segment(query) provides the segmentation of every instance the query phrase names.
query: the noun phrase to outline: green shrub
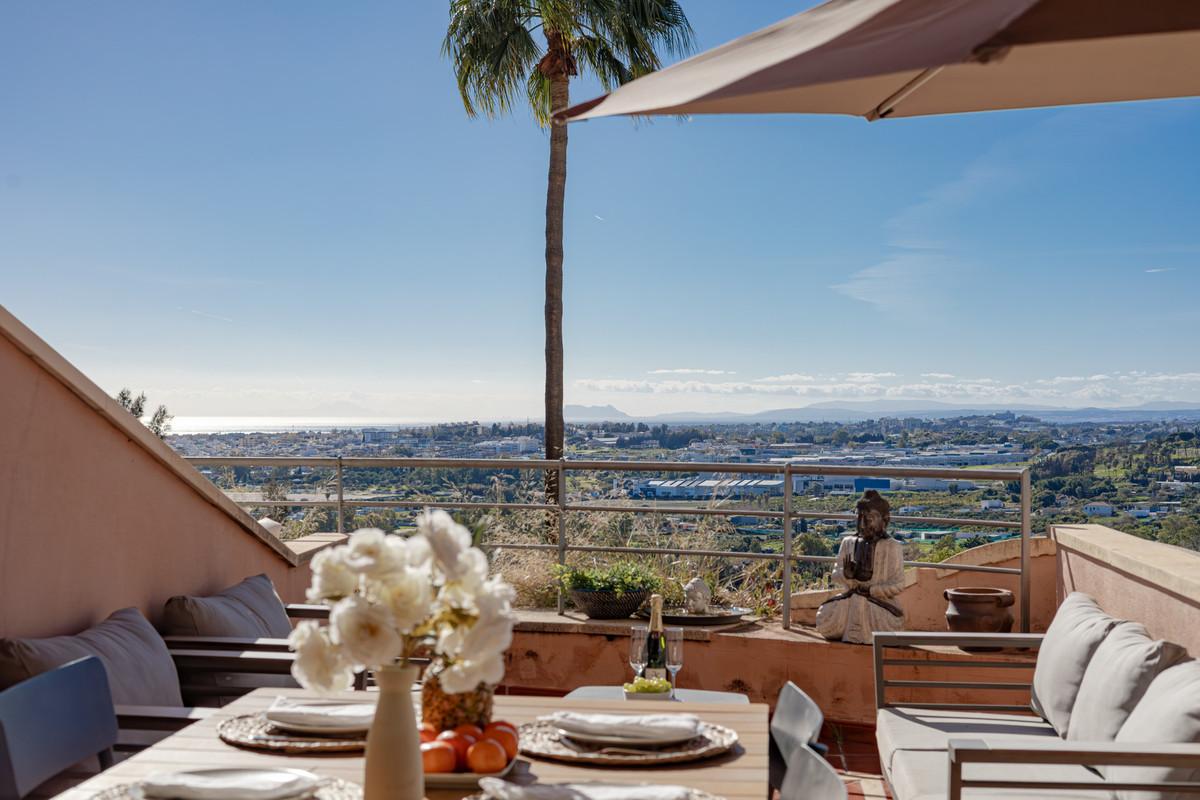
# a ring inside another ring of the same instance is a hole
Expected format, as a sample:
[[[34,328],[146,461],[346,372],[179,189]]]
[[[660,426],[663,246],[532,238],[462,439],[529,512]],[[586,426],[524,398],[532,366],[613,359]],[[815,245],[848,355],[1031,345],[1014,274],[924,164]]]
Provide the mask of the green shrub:
[[[610,565],[585,568],[565,566],[556,568],[558,579],[564,590],[613,592],[619,596],[627,592],[650,591],[658,590],[661,578],[646,566],[630,561],[622,561]]]

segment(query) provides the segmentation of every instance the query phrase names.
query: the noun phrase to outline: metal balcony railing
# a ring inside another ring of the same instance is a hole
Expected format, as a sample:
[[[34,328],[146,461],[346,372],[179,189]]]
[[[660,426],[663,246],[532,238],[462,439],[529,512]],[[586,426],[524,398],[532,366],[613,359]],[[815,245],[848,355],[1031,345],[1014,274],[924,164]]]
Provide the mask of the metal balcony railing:
[[[336,500],[246,500],[239,503],[246,507],[335,507],[339,532],[344,532],[346,508],[413,508],[539,510],[556,513],[558,529],[557,544],[497,543],[488,546],[516,549],[556,551],[560,565],[565,563],[568,551],[628,554],[685,555],[782,561],[782,625],[790,628],[792,567],[795,561],[832,563],[836,557],[793,553],[793,520],[809,519],[853,521],[856,514],[793,509],[794,476],[847,476],[877,478],[927,478],[948,480],[1017,482],[1020,486],[1019,520],[893,515],[892,523],[1008,529],[1020,531],[1019,568],[909,561],[904,566],[1019,575],[1019,623],[1021,632],[1029,632],[1030,594],[1031,481],[1028,468],[988,469],[857,466],[819,464],[517,459],[338,457],[188,457],[195,467],[290,467],[333,469]],[[717,550],[600,546],[567,542],[566,514],[596,511],[705,516],[750,516],[781,521],[783,542],[782,553],[757,553]],[[750,508],[595,504],[568,501],[566,477],[571,472],[644,472],[782,476],[782,511]],[[518,470],[552,472],[557,474],[558,495],[553,502],[510,502],[442,501],[346,498],[344,488],[344,471],[357,468]],[[563,612],[563,598],[560,590],[559,611]]]

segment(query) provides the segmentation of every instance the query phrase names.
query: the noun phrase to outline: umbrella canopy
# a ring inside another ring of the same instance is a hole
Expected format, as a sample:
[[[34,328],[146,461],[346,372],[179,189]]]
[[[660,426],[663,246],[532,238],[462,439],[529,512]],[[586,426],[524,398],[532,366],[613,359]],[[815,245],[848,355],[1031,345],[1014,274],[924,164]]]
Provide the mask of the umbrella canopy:
[[[1200,95],[1200,0],[832,0],[812,9],[620,87],[615,92],[558,113],[559,122],[618,115],[749,113],[835,113],[880,118]]]

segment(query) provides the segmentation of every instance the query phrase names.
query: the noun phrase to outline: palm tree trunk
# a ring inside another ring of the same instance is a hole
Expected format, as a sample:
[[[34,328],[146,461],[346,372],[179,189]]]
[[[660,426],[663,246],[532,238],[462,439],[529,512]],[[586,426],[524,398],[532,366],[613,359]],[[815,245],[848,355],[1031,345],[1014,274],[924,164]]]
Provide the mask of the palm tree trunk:
[[[563,226],[568,135],[566,124],[557,124],[550,128],[550,152],[546,209],[545,250],[545,457],[552,460],[562,458],[564,449],[562,303],[563,279]],[[552,109],[566,108],[569,103],[569,77],[565,75],[551,76]],[[558,494],[558,474],[548,470],[545,481],[547,502],[554,502]]]

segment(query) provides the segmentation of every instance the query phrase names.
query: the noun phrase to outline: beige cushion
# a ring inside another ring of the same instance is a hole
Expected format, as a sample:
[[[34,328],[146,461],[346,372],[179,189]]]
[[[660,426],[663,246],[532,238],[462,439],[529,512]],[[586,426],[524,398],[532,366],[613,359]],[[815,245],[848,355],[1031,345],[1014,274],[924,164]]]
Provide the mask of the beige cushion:
[[[1153,681],[1116,736],[1115,743],[1200,743],[1200,662],[1188,661],[1163,671]],[[1200,782],[1200,758],[1189,768],[1114,766],[1108,767],[1103,771],[1111,782]],[[1119,800],[1171,800],[1198,797],[1194,794],[1155,792],[1118,792]]]
[[[262,638],[287,638],[292,629],[284,604],[276,593],[270,580],[264,573],[247,579],[210,597],[177,596],[170,598],[166,604],[163,621],[163,629],[166,635]]]
[[[988,741],[1006,745],[1022,745],[1050,739],[1058,742],[1058,734],[1049,724],[1037,716],[983,712],[893,707],[881,709],[877,712],[876,737],[881,764],[890,766],[896,752],[912,750],[945,751],[951,738],[984,738]]]
[[[987,780],[1011,780],[1024,778],[1028,780],[1095,783],[1098,790],[1067,790],[1039,793],[1026,789],[964,789],[963,800],[1004,800],[1042,798],[1049,800],[1112,800],[1111,793],[1102,789],[1102,780],[1084,767],[1076,765],[1040,765],[1036,767],[1001,764],[966,764],[963,769],[963,777]],[[899,751],[895,755],[889,774],[895,800],[945,800],[948,796],[949,772],[948,754],[944,751]]]
[[[1182,647],[1165,641],[1151,639],[1145,627],[1139,623],[1126,621],[1116,625],[1098,647],[1084,675],[1070,718],[1066,739],[1085,741],[1112,741],[1158,673],[1184,659],[1186,652]]]
[[[85,656],[96,655],[105,666],[114,704],[182,706],[178,675],[174,663],[161,637],[137,609],[127,608],[115,612],[102,622],[77,635],[34,639],[0,639],[0,689]]]
[[[1072,593],[1062,603],[1046,633],[1039,651],[1033,680],[1032,707],[1062,735],[1067,733],[1072,710],[1086,670],[1098,646],[1118,621],[1105,613],[1091,598],[1081,593]]]

